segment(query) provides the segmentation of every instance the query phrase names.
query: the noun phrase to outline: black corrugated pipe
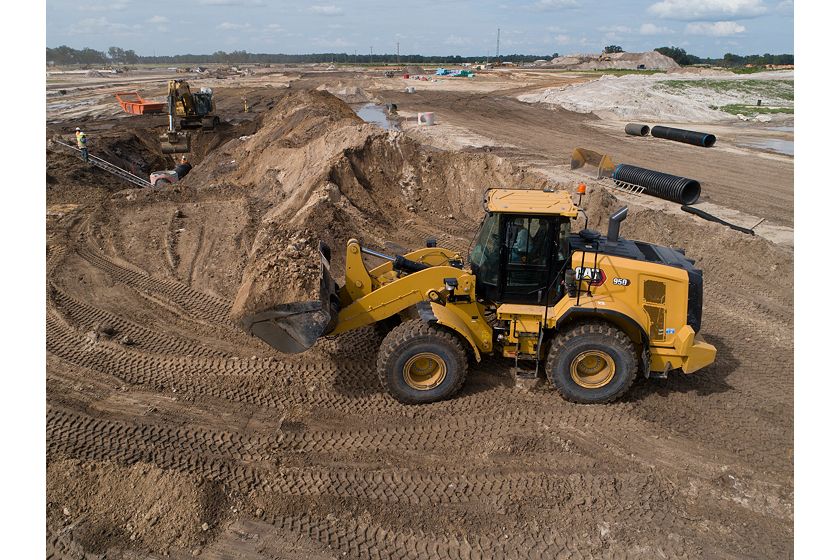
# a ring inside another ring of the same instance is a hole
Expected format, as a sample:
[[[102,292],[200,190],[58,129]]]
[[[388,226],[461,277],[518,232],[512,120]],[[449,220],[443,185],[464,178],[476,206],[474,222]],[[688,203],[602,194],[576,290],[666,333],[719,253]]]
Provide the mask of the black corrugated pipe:
[[[636,136],[647,136],[650,132],[650,127],[646,125],[637,123],[628,123],[625,127],[626,134]]]
[[[662,126],[654,126],[651,131],[652,136],[704,147],[710,147],[714,145],[716,141],[716,137],[712,134]]]
[[[618,164],[612,176],[614,180],[644,187],[647,194],[685,205],[694,204],[699,198],[701,190],[700,183],[696,180],[625,164]]]

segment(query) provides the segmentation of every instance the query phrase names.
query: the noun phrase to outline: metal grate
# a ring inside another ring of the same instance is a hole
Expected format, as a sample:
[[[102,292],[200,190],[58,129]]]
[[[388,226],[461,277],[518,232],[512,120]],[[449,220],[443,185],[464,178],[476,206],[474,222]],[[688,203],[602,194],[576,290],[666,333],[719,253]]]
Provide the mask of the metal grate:
[[[615,179],[613,179],[613,183],[609,185],[610,187],[625,193],[633,195],[638,196],[644,193],[645,187],[629,183]]]

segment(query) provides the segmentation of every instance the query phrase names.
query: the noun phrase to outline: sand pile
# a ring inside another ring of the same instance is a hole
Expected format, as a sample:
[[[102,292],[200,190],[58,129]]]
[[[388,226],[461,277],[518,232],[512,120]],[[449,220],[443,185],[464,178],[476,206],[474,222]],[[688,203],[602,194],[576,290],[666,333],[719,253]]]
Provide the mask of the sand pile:
[[[366,103],[372,100],[363,89],[357,86],[350,86],[344,85],[341,81],[338,84],[322,85],[317,88],[320,91],[326,91],[332,94],[347,103]]]
[[[426,73],[422,67],[415,65],[410,65],[405,67],[402,71],[403,74],[416,75],[421,75]]]
[[[317,239],[331,246],[333,278],[342,283],[345,246],[349,238],[360,238],[366,245],[383,250],[391,242],[406,246],[415,245],[420,234],[406,226],[458,220],[475,223],[482,214],[483,193],[487,188],[512,186],[541,188],[549,182],[544,177],[524,171],[494,155],[447,152],[425,147],[399,132],[385,130],[360,120],[346,104],[324,91],[292,92],[265,115],[259,127],[251,137],[233,139],[207,156],[183,182],[198,188],[226,185],[245,192],[265,207],[246,262],[242,264],[242,281],[235,296],[234,318],[293,300],[316,299],[319,277]]]
[[[672,70],[680,67],[673,59],[655,51],[648,52],[636,53],[625,52],[606,54],[571,54],[555,58],[550,61],[552,65],[573,70],[596,70],[619,69],[636,69],[642,66],[646,69]]]
[[[212,528],[218,527],[218,515],[224,511],[225,495],[216,485],[196,477],[159,469],[153,465],[138,463],[129,467],[107,462],[84,463],[78,460],[57,460],[47,465],[47,523],[55,531],[72,526],[72,536],[90,552],[101,554],[115,546],[122,548],[133,546],[160,554],[168,554],[170,547],[185,549],[196,546]]]
[[[319,237],[308,229],[293,231],[286,230],[278,222],[269,222],[259,234],[254,244],[254,251],[243,274],[243,283],[232,306],[231,317],[238,322],[243,316],[282,304],[307,301],[319,301],[320,257],[318,250]]]
[[[606,119],[649,119],[660,122],[702,122],[733,119],[733,115],[717,109],[722,106],[737,104],[754,104],[758,98],[766,105],[779,106],[792,106],[793,85],[792,74],[755,75],[743,77],[730,74],[727,78],[709,79],[702,75],[682,75],[677,79],[668,74],[647,75],[603,76],[599,80],[557,88],[549,88],[537,93],[521,95],[518,99],[525,102],[558,105],[568,110],[583,113],[593,113]]]

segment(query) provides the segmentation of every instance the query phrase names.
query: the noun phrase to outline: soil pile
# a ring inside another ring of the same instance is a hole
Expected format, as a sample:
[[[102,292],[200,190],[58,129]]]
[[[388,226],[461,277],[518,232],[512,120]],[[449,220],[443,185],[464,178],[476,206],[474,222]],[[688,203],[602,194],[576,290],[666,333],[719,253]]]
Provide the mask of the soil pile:
[[[127,467],[108,462],[96,462],[84,463],[80,460],[67,459],[49,463],[47,470],[47,494],[51,500],[47,506],[47,521],[53,527],[66,527],[86,550],[95,553],[104,553],[111,547],[127,548],[131,546],[163,554],[167,553],[170,547],[188,548],[200,543],[209,528],[217,526],[225,497],[218,487],[197,477],[160,469],[152,465],[140,463]]]
[[[318,249],[318,237],[306,228],[296,232],[283,230],[278,223],[269,223],[260,233],[255,242],[254,251],[243,274],[243,283],[232,306],[231,317],[238,322],[247,314],[273,307],[277,305],[296,302],[319,300],[320,256]]]
[[[618,53],[586,54],[574,54],[558,57],[551,60],[552,65],[572,70],[596,70],[619,69],[637,69],[641,66],[645,69],[654,69],[667,70],[676,69],[680,67],[672,58],[655,51],[638,53],[622,52]]]
[[[321,91],[326,91],[334,95],[347,103],[365,103],[370,101],[370,97],[366,94],[364,90],[357,86],[347,86],[340,82],[336,85],[323,85],[316,88]]]
[[[266,114],[254,135],[231,140],[199,164],[182,183],[201,189],[211,186],[227,185],[260,200],[266,208],[243,270],[242,282],[236,294],[232,317],[264,309],[278,303],[317,299],[319,275],[317,239],[325,241],[333,251],[333,272],[336,280],[342,280],[344,246],[349,238],[357,238],[381,250],[391,242],[406,245],[418,236],[409,226],[440,220],[456,220],[471,229],[482,213],[483,192],[490,187],[542,188],[549,183],[544,177],[524,171],[493,155],[444,152],[427,148],[399,132],[387,131],[362,121],[346,104],[324,91],[291,92],[276,108]]]

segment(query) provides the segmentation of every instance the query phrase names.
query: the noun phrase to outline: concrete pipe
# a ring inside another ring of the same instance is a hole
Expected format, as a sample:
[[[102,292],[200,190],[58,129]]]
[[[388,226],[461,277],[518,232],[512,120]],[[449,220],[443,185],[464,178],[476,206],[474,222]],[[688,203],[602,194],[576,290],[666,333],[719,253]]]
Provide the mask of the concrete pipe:
[[[635,123],[628,123],[625,127],[625,131],[627,135],[638,136],[645,136],[649,134],[650,130],[649,126],[643,124]]]
[[[700,183],[696,180],[625,164],[619,164],[613,173],[612,178],[616,181],[644,187],[644,193],[685,205],[694,204],[699,199],[701,190]]]
[[[651,131],[652,136],[656,137],[704,147],[710,147],[714,145],[716,141],[716,137],[712,134],[662,126],[654,126]]]

